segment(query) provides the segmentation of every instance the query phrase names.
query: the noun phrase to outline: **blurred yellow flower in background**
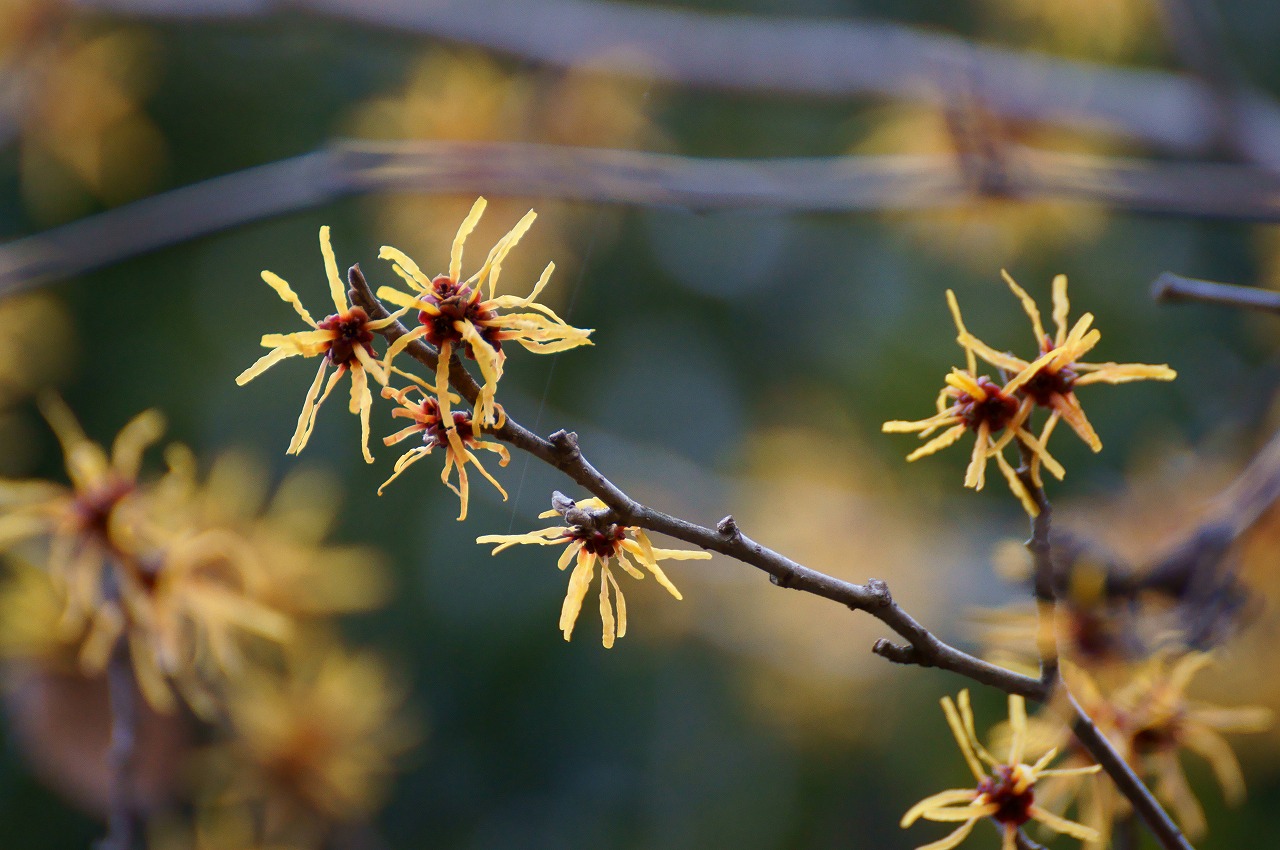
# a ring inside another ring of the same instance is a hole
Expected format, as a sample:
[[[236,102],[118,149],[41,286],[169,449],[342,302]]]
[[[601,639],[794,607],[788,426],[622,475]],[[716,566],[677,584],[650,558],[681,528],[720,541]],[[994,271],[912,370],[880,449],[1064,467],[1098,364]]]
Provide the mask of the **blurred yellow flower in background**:
[[[1093,57],[1114,59],[1131,56],[1145,46],[1159,42],[1160,25],[1158,4],[1145,0],[1057,0],[1049,4],[1038,0],[984,0],[979,4],[989,32],[1005,38],[1011,37],[1028,45],[1052,51],[1067,51]]]
[[[972,197],[955,207],[914,212],[897,218],[904,233],[920,248],[980,271],[1001,263],[1012,263],[1029,253],[1084,244],[1096,238],[1106,226],[1106,213],[1100,206],[1047,200],[1003,199],[976,191],[977,176]],[[953,156],[961,174],[977,152],[964,150],[972,141],[998,149],[1004,141],[1014,141],[1031,148],[1082,154],[1102,151],[1098,141],[1067,137],[1061,130],[1005,126],[977,107],[951,117],[940,107],[897,105],[879,108],[866,118],[866,128],[848,153],[868,155],[908,154]],[[965,134],[977,134],[986,138],[962,139]],[[952,126],[968,122],[968,127]]]
[[[472,50],[432,48],[412,67],[401,90],[373,98],[355,110],[349,121],[349,132],[361,138],[413,141],[494,142],[530,142],[589,147],[662,149],[668,145],[651,117],[655,107],[650,86],[639,77],[611,75],[592,66],[540,75],[513,70],[484,53]],[[564,271],[572,271],[589,244],[599,248],[611,241],[620,213],[586,205],[538,198],[542,222],[527,244],[528,252],[512,258],[509,273],[522,280],[535,279],[541,267],[536,258],[555,256]],[[450,238],[471,205],[473,195],[418,195],[401,192],[371,200],[376,231],[411,255],[428,253]],[[499,223],[515,219],[533,204],[529,198],[496,198],[489,223],[479,223],[476,238],[487,244],[495,244],[502,235]]]
[[[166,168],[167,146],[160,130],[141,108],[155,83],[157,41],[145,29],[62,26],[53,3],[33,11],[28,3],[26,12],[19,13],[17,24],[6,20],[5,33],[13,49],[6,52],[16,84],[22,86],[20,167],[24,200],[35,218],[48,224],[87,213],[94,200],[114,206],[156,189]]]
[[[261,835],[274,843],[311,847],[319,845],[332,826],[366,821],[381,803],[396,769],[396,762],[419,742],[420,733],[405,709],[405,688],[384,662],[371,652],[344,649],[322,630],[299,635],[278,667],[260,666],[247,672],[228,696],[226,711],[232,737],[210,752],[203,776],[208,780],[205,799],[207,806],[247,807],[260,813]]]
[[[1159,656],[1139,670],[1133,681],[1113,694],[1112,699],[1134,768],[1155,780],[1154,791],[1171,808],[1181,827],[1194,841],[1208,830],[1202,807],[1188,783],[1178,758],[1183,750],[1197,754],[1208,762],[1229,806],[1239,806],[1245,799],[1245,785],[1240,764],[1222,733],[1255,733],[1267,730],[1273,722],[1274,713],[1262,706],[1233,707],[1210,705],[1189,699],[1186,693],[1193,677],[1213,661],[1209,653],[1189,653],[1179,656]]]

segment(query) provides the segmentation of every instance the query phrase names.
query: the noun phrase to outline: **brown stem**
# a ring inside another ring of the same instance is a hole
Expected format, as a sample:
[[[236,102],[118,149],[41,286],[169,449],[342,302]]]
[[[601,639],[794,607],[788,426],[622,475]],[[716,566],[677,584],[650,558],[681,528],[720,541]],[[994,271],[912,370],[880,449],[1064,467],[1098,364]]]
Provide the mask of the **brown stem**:
[[[118,639],[110,657],[106,671],[111,715],[110,742],[106,757],[109,780],[109,833],[99,844],[99,850],[132,850],[135,845],[136,820],[133,780],[138,717],[137,694],[126,640],[123,636]]]

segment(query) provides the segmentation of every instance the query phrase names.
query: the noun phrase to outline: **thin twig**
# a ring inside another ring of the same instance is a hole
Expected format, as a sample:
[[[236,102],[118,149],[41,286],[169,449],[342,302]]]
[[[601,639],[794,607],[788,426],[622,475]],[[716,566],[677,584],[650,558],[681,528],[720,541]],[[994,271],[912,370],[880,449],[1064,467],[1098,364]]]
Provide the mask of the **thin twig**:
[[[1038,509],[1037,515],[1031,519],[1031,537],[1025,544],[1032,556],[1033,570],[1033,592],[1037,609],[1037,622],[1036,641],[1040,665],[1040,679],[1049,694],[1060,684],[1059,673],[1059,656],[1057,642],[1055,578],[1051,553],[1051,529],[1052,509],[1042,485],[1036,481],[1031,471],[1033,454],[1020,440],[1018,446],[1022,456],[1022,464],[1017,473],[1019,479],[1030,494]]]
[[[777,586],[807,592],[873,615],[907,641],[903,646],[881,639],[873,647],[873,652],[895,662],[949,670],[983,684],[1039,702],[1047,701],[1054,688],[1043,679],[1025,676],[974,657],[941,641],[895,603],[885,582],[873,579],[863,585],[847,582],[808,568],[746,537],[731,515],[721,520],[713,530],[661,512],[637,502],[599,472],[583,455],[575,433],[559,430],[545,440],[524,428],[508,415],[503,425],[489,433],[556,467],[608,505],[611,521],[659,532],[694,545],[729,556],[766,572]],[[1082,743],[1131,802],[1166,850],[1192,850],[1168,815],[1076,702],[1067,694],[1067,704],[1072,709],[1071,726]],[[359,267],[352,267],[348,275],[351,302],[364,308],[374,321],[390,315],[372,292]],[[474,405],[480,387],[456,359],[450,365],[450,384]],[[418,339],[405,350],[432,372],[438,362],[435,348]],[[379,332],[391,343],[408,332],[398,321]],[[1048,523],[1041,530],[1047,545]]]
[[[134,783],[134,766],[138,720],[137,694],[127,640],[121,634],[112,650],[106,670],[111,717],[110,736],[106,757],[108,777],[108,834],[98,845],[99,850],[133,850],[135,842],[136,818]],[[103,572],[104,598],[118,605],[119,591],[113,564]]]
[[[895,155],[763,160],[697,158],[655,153],[513,143],[340,141],[324,149],[172,190],[0,246],[0,297],[47,281],[67,277],[228,228],[321,205],[352,195],[385,191],[464,192],[703,210],[754,208],[816,212],[902,211],[955,208],[979,199],[970,173],[975,163],[948,155]],[[1086,202],[1129,211],[1193,217],[1280,221],[1280,175],[1255,167],[1214,163],[1182,164],[1063,154],[1004,144],[1000,149],[1000,198],[1012,201],[1047,199]]]
[[[1216,104],[1213,90],[1199,79],[1153,70],[1113,67],[976,44],[961,37],[885,22],[711,13],[646,4],[592,0],[361,0],[77,0],[77,5],[138,16],[186,19],[242,18],[298,10],[480,46],[536,62],[566,67],[590,66],[691,87],[843,98],[870,95],[945,104],[952,80],[967,77],[981,82],[976,95],[986,108],[1007,119],[1109,131],[1183,154],[1205,154],[1214,141]],[[1280,107],[1253,89],[1240,95],[1240,146],[1253,161],[1280,165]]]
[[[1139,844],[1139,837],[1134,816],[1131,811],[1122,815],[1117,816],[1112,829],[1112,850],[1138,850]]]
[[[1235,284],[1222,283],[1185,277],[1166,271],[1153,282],[1151,292],[1153,299],[1163,302],[1194,301],[1280,314],[1280,292]]]

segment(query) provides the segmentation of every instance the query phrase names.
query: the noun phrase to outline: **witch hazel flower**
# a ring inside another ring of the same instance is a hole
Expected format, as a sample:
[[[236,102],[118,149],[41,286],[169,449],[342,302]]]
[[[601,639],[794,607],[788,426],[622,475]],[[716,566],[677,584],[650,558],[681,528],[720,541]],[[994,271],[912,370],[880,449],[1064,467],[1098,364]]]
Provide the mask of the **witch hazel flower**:
[[[236,378],[236,383],[242,386],[283,360],[296,356],[321,358],[320,366],[306,396],[287,454],[298,455],[309,441],[319,409],[343,376],[349,374],[351,381],[349,410],[360,417],[363,455],[367,463],[374,462],[368,447],[370,431],[369,417],[373,401],[368,379],[370,375],[382,385],[386,385],[389,370],[376,360],[372,343],[375,333],[393,323],[403,312],[373,321],[362,307],[349,305],[330,240],[330,228],[324,225],[318,233],[331,297],[337,311],[316,322],[286,281],[271,271],[261,271],[262,278],[285,302],[289,303],[312,330],[281,334],[266,334],[260,343],[271,350]],[[332,366],[334,371],[325,379]]]
[[[1142,380],[1173,381],[1177,373],[1166,364],[1118,363],[1114,362],[1092,363],[1080,360],[1101,341],[1101,332],[1091,327],[1095,316],[1086,312],[1072,326],[1068,321],[1070,306],[1065,275],[1057,274],[1052,283],[1053,316],[1056,334],[1046,334],[1036,301],[1004,270],[1002,276],[1027,313],[1040,354],[1037,359],[1030,361],[996,350],[967,331],[957,319],[959,344],[993,366],[1007,371],[1022,388],[1024,396],[1051,412],[1040,439],[1045,442],[1059,420],[1064,420],[1095,453],[1101,450],[1102,443],[1087,417],[1076,395],[1076,388],[1098,383],[1118,384]]]
[[[445,460],[440,480],[460,498],[459,522],[466,519],[469,501],[469,481],[466,466],[470,464],[499,491],[504,501],[508,498],[506,491],[482,465],[474,452],[482,449],[498,455],[500,466],[506,467],[510,460],[509,451],[500,443],[479,439],[473,432],[472,413],[455,409],[446,418],[440,399],[448,395],[448,391],[434,393],[420,387],[409,387],[397,390],[387,387],[382,390],[383,397],[394,400],[399,406],[391,412],[393,417],[410,419],[413,424],[383,439],[384,444],[389,446],[418,435],[423,444],[407,451],[396,461],[392,475],[378,488],[378,494],[416,462],[440,449],[444,452]],[[449,480],[451,472],[455,471],[459,482],[456,486]],[[409,395],[414,392],[419,393],[416,399]]]
[[[980,821],[990,818],[1001,832],[1002,850],[1016,850],[1018,830],[1033,819],[1056,832],[1087,842],[1097,842],[1097,830],[1054,814],[1036,804],[1036,785],[1044,777],[1093,774],[1101,770],[1098,765],[1064,769],[1048,769],[1058,752],[1053,748],[1032,764],[1024,763],[1027,740],[1027,718],[1024,698],[1016,695],[1009,695],[1008,705],[1011,740],[1007,759],[997,760],[977,739],[968,690],[961,690],[957,703],[948,696],[942,699],[942,705],[949,727],[977,783],[975,787],[946,790],[925,798],[910,808],[901,819],[900,826],[905,829],[920,819],[938,822],[957,822],[961,825],[943,839],[921,846],[916,850],[950,850],[960,844]]]
[[[439,350],[436,385],[447,388],[450,362],[459,351],[477,362],[483,379],[472,420],[474,432],[496,425],[501,415],[494,396],[505,365],[504,342],[514,342],[536,354],[554,353],[589,343],[590,330],[572,327],[549,308],[535,300],[547,284],[555,266],[549,262],[529,296],[495,295],[504,259],[531,226],[537,215],[531,209],[490,251],[480,269],[464,281],[461,276],[464,243],[486,209],[487,200],[479,197],[459,228],[452,244],[448,272],[431,278],[405,253],[391,246],[383,246],[379,256],[392,262],[394,270],[410,288],[408,293],[389,287],[380,287],[377,297],[404,308],[419,310],[419,327],[398,338],[388,349],[386,366],[414,340],[424,339]],[[442,418],[449,420],[452,414],[448,394],[439,397]],[[454,451],[461,456],[465,447],[455,442]]]
[[[517,544],[566,546],[556,565],[562,570],[575,563],[558,623],[566,641],[570,639],[597,566],[601,572],[599,602],[603,628],[602,643],[605,648],[612,648],[616,638],[624,637],[627,627],[627,610],[621,587],[610,566],[616,566],[637,580],[645,578],[641,566],[678,601],[683,597],[658,564],[659,560],[698,560],[711,558],[710,552],[654,548],[644,529],[608,521],[606,503],[595,497],[575,502],[557,493],[553,499],[553,509],[540,514],[540,518],[563,516],[568,524],[515,535],[485,535],[477,538],[477,543],[495,543],[494,555]]]
[[[964,481],[965,486],[977,490],[984,488],[987,463],[994,458],[1009,487],[1030,515],[1037,516],[1040,510],[1003,451],[1016,439],[1021,441],[1043,465],[1059,478],[1066,474],[1060,464],[1049,454],[1042,441],[1025,427],[1034,408],[1034,402],[1017,392],[1028,377],[1015,378],[1001,385],[986,375],[977,375],[977,359],[973,349],[966,348],[966,369],[953,368],[936,400],[937,414],[924,419],[913,421],[894,420],[883,423],[882,430],[886,433],[918,433],[921,438],[933,438],[907,456],[908,463],[930,455],[957,442],[968,433],[973,432],[975,440]],[[947,290],[947,301],[958,329],[964,334],[964,325],[953,291]]]

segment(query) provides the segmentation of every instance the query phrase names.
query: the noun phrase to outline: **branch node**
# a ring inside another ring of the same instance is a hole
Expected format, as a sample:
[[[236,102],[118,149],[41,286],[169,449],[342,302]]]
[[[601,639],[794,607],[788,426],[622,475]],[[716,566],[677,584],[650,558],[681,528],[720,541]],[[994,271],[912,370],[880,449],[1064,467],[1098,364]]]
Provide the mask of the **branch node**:
[[[562,458],[571,458],[580,455],[578,436],[576,432],[560,429],[550,435],[549,440],[553,447]]]
[[[733,516],[729,514],[718,522],[716,528],[719,534],[727,538],[735,538],[739,537],[741,533]]]
[[[870,579],[866,586],[871,598],[871,602],[878,607],[887,607],[893,604],[893,600],[887,583],[879,579]]]
[[[881,637],[873,644],[872,653],[898,664],[915,664],[921,666],[932,666],[921,658],[915,648],[909,645],[899,645]]]

